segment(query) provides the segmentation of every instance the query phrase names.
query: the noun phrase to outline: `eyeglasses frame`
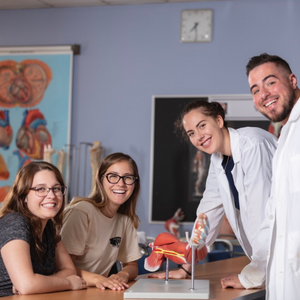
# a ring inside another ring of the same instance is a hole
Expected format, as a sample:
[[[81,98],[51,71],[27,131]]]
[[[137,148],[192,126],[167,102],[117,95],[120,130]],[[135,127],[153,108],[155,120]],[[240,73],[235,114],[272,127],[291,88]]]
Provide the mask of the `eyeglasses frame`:
[[[37,191],[38,187],[33,187],[28,189],[30,190],[34,190],[36,195],[36,196],[40,197],[44,197],[48,196],[48,195],[51,189],[52,191],[52,193],[56,196],[57,196],[54,191],[55,190],[53,189],[58,187],[57,186],[50,188],[51,187],[47,187],[47,194],[44,196],[39,196],[37,193]],[[67,188],[66,186],[61,186],[59,187],[64,188],[64,193],[62,193],[62,197],[63,196],[66,194]],[[60,196],[59,194],[58,197]]]
[[[124,184],[127,185],[133,185],[138,179],[139,178],[133,175],[129,175],[121,176],[117,174],[112,173],[108,173],[102,176],[106,177],[107,181],[111,184],[115,184],[120,183],[118,182],[122,179]],[[118,181],[114,183],[110,182],[108,178],[109,175],[114,175],[119,177]],[[124,178],[130,176],[134,177],[134,179],[135,179],[133,183],[129,184],[125,183],[125,182]]]

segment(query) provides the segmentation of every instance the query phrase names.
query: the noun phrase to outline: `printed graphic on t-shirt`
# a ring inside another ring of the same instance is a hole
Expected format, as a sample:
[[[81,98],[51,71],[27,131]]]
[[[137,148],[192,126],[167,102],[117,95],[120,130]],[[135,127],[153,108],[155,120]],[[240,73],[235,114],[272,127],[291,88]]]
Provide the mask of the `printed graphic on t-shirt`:
[[[119,248],[121,241],[121,237],[114,237],[110,239],[110,244],[113,246],[111,247],[115,247]]]

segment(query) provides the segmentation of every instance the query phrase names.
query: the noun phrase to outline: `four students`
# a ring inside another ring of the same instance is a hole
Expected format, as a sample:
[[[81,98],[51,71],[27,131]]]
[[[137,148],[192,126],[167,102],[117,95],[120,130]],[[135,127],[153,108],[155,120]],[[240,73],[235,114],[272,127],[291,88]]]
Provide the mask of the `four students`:
[[[195,147],[212,155],[205,192],[197,211],[207,215],[211,227],[206,243],[211,244],[217,236],[225,214],[245,253],[252,261],[239,275],[233,274],[221,280],[222,287],[250,288],[261,286],[267,277],[267,299],[297,299],[300,293],[298,282],[299,264],[300,226],[297,215],[300,189],[298,182],[300,146],[297,136],[300,112],[298,99],[300,95],[296,77],[287,63],[280,57],[263,54],[251,59],[247,66],[247,74],[254,103],[259,111],[275,122],[282,122],[283,126],[276,153],[276,138],[265,131],[257,128],[246,128],[236,129],[228,128],[224,116],[224,111],[220,104],[197,101],[188,105],[184,110],[177,124]],[[98,168],[95,187],[88,198],[75,198],[65,210],[64,224],[62,228],[65,187],[61,174],[57,168],[46,162],[31,162],[19,171],[0,211],[0,280],[0,296],[19,294],[31,294],[65,290],[74,290],[94,286],[103,289],[121,290],[128,287],[127,283],[138,275],[137,260],[142,256],[137,243],[136,231],[139,221],[135,211],[140,186],[137,166],[130,156],[120,153],[114,153],[103,160]],[[121,271],[108,277],[109,271],[117,259],[124,265]],[[273,178],[271,174],[272,159],[274,152]],[[267,199],[266,218],[264,214]],[[271,183],[272,190],[269,198]]]

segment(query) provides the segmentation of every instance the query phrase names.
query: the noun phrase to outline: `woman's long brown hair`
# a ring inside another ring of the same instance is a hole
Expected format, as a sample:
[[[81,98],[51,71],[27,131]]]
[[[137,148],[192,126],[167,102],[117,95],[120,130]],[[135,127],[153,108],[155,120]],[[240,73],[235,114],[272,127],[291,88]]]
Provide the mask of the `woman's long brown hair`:
[[[65,186],[64,181],[62,176],[59,170],[53,165],[47,162],[41,161],[33,161],[28,164],[22,167],[16,176],[15,180],[4,200],[2,206],[0,210],[0,218],[8,214],[13,212],[17,212],[25,216],[28,221],[34,239],[37,252],[40,259],[45,252],[45,251],[39,238],[38,237],[41,232],[42,228],[42,224],[40,219],[32,213],[30,211],[25,200],[30,190],[35,174],[40,171],[47,170],[52,171],[55,175],[60,185]],[[60,230],[62,226],[62,222],[64,206],[64,195],[62,205],[62,206],[58,213],[52,220],[55,235],[54,239],[55,247],[60,240]]]

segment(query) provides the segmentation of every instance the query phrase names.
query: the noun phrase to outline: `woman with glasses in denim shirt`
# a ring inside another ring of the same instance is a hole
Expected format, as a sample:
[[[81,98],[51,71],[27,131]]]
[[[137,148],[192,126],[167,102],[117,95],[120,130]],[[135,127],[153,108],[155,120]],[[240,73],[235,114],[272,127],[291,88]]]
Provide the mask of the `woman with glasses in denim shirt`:
[[[1,251],[0,262],[0,297],[16,294],[33,294],[67,290],[74,290],[86,288],[86,282],[76,274],[76,270],[73,263],[60,238],[60,231],[62,223],[62,215],[64,207],[64,195],[66,190],[63,179],[58,169],[50,163],[39,161],[34,161],[22,167],[4,201],[0,213],[0,247]]]
[[[77,274],[85,279],[89,286],[95,286],[100,289],[123,290],[128,287],[128,281],[133,280],[138,274],[138,268],[137,261],[142,255],[137,242],[137,234],[136,230],[139,223],[139,219],[135,212],[140,187],[138,169],[134,160],[128,155],[121,153],[115,153],[108,156],[101,162],[96,174],[95,183],[94,187],[88,198],[80,197],[76,197],[65,210],[65,214],[62,231],[62,239],[73,260],[77,270]],[[122,270],[117,273],[107,277],[112,267],[117,260],[122,263]]]

